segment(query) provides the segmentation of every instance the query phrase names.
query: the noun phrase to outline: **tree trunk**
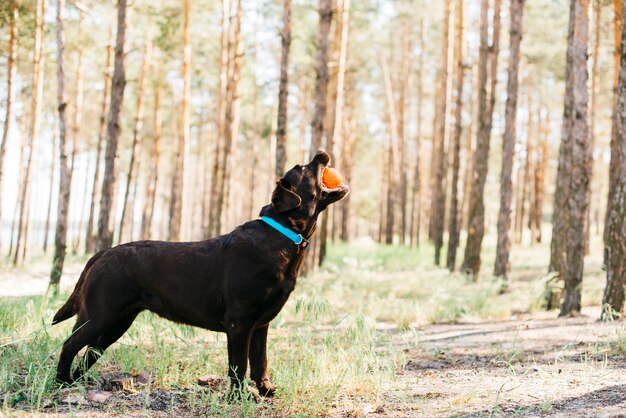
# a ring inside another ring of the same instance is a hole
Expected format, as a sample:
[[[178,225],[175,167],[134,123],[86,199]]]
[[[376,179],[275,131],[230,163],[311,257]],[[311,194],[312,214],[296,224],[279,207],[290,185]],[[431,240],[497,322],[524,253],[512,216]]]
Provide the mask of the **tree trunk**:
[[[620,68],[620,41],[623,23],[623,11],[624,7],[623,0],[613,0],[614,12],[613,26],[614,32],[614,68],[613,91],[613,107],[611,137],[610,147],[611,153],[609,168],[609,181],[607,202],[610,203],[614,201],[613,194],[616,189],[617,176],[621,162],[617,140],[617,116],[618,84]],[[607,208],[605,216],[604,240],[605,246],[604,261],[604,265],[607,266],[607,259],[608,255],[606,251],[608,247],[608,228],[610,213],[612,209],[610,204],[607,204]]]
[[[524,0],[512,0],[510,6],[510,15],[511,19],[509,40],[510,44],[509,49],[508,77],[507,86],[507,97],[505,111],[505,129],[503,139],[502,164],[500,180],[500,206],[498,218],[498,234],[494,275],[507,277],[510,269],[509,257],[510,247],[511,208],[512,194],[512,171],[516,138],[516,123],[519,65],[520,47],[522,36],[522,27]]]
[[[522,181],[520,197],[519,214],[519,226],[517,238],[518,243],[522,242],[526,213],[526,201],[530,201],[531,190],[530,186],[531,178],[531,174],[533,170],[532,164],[533,146],[533,141],[532,137],[533,125],[532,110],[533,106],[532,95],[532,91],[529,84],[527,94],[528,104],[527,102],[528,115],[526,149]],[[530,216],[530,208],[529,210],[529,218]]]
[[[134,121],[130,163],[127,176],[127,180],[123,203],[122,215],[119,228],[119,243],[128,241],[126,235],[132,239],[132,233],[133,225],[129,222],[130,216],[129,212],[133,212],[134,199],[130,198],[130,194],[131,188],[136,181],[137,174],[139,170],[142,142],[142,133],[144,113],[144,95],[146,74],[150,65],[151,50],[152,46],[150,40],[145,44],[143,63],[141,68],[137,90],[137,102],[136,113]],[[128,228],[130,228],[130,232],[125,233]]]
[[[607,227],[608,231],[607,246],[605,252],[607,256],[607,283],[604,291],[602,319],[609,320],[618,318],[623,309],[626,280],[626,159],[621,158],[619,165],[619,172],[615,174],[617,178],[612,202],[608,202],[610,215]],[[626,155],[626,25],[622,25],[621,32],[621,44],[619,78],[617,94],[616,127],[616,149],[622,157]],[[626,20],[626,7],[622,11],[622,21]]]
[[[455,271],[456,257],[456,252],[458,247],[460,231],[459,225],[458,202],[458,188],[460,164],[460,157],[462,126],[463,84],[464,73],[463,56],[463,0],[459,0],[457,8],[456,25],[456,40],[454,48],[455,62],[455,81],[456,87],[455,116],[455,124],[451,147],[453,151],[451,194],[450,206],[449,229],[449,236],[446,267],[451,271]]]
[[[169,221],[168,240],[173,241],[179,241],[181,232],[184,179],[185,155],[185,148],[188,141],[189,131],[189,108],[190,86],[190,65],[191,51],[189,22],[190,4],[190,0],[184,0],[183,5],[183,58],[182,63],[183,91],[180,112],[178,145],[176,153],[174,171],[171,186],[171,196],[169,212]]]
[[[75,93],[73,104],[74,110],[72,124],[72,149],[70,167],[70,176],[73,177],[75,166],[75,161],[78,150],[78,140],[82,120],[83,98],[84,94],[83,83],[83,43],[79,41],[77,63],[77,69],[74,89]],[[80,233],[82,225],[82,213],[79,222],[79,226],[76,234],[74,234],[72,248],[73,253],[75,253],[80,241]],[[78,33],[77,38],[82,41],[83,19],[83,12],[79,10],[79,16]],[[76,211],[79,201],[75,199],[74,207]],[[68,219],[71,218],[70,214],[72,209],[68,206]],[[88,178],[89,172],[87,169],[85,178]],[[71,189],[71,180],[70,182],[70,191]]]
[[[11,0],[11,14],[9,30],[9,35],[7,59],[7,74],[6,97],[5,116],[2,137],[0,144],[0,232],[2,229],[2,207],[3,183],[4,161],[11,122],[12,112],[13,88],[13,79],[15,75],[14,71],[17,52],[17,38],[19,19],[19,9],[17,4],[17,0]],[[0,238],[0,248],[2,243]]]
[[[110,83],[110,78],[111,55],[112,49],[111,45],[106,45],[106,58],[104,72],[103,93],[100,108],[100,112],[98,136],[96,151],[96,157],[94,179],[92,188],[88,219],[87,224],[85,240],[85,252],[89,254],[94,252],[95,239],[93,232],[95,209],[95,204],[100,194],[100,187],[101,157],[105,136],[107,100],[109,95]]]
[[[221,209],[218,210],[220,185],[222,168],[221,169],[222,155],[224,152],[224,136],[226,88],[229,71],[229,51],[230,47],[229,20],[230,11],[229,0],[222,0],[221,33],[218,86],[217,87],[215,131],[216,133],[213,164],[212,169],[210,195],[207,199],[210,201],[209,208],[209,220],[205,230],[205,238],[218,235],[221,228],[221,221],[218,217],[218,213],[221,218]]]
[[[396,189],[400,217],[398,227],[399,243],[404,246],[407,230],[407,164],[406,153],[408,141],[406,117],[408,104],[409,87],[410,60],[412,53],[412,46],[409,26],[405,21],[402,26],[402,43],[401,47],[404,52],[401,56],[400,63],[398,85],[398,102],[397,106],[398,116],[397,126],[398,150],[399,177],[397,179],[397,191]]]
[[[414,245],[419,247],[420,235],[420,226],[422,206],[421,185],[422,178],[421,173],[421,153],[422,131],[422,109],[423,87],[424,48],[424,16],[420,13],[419,28],[419,53],[416,85],[417,89],[417,101],[416,130],[415,147],[416,151],[411,202],[410,247]]]
[[[288,121],[287,117],[288,107],[288,88],[289,66],[289,58],[291,39],[291,0],[284,0],[283,7],[283,31],[281,35],[281,42],[282,50],[281,54],[280,73],[278,101],[277,129],[276,136],[276,161],[275,174],[277,178],[281,177],[284,173],[285,168],[286,156],[287,126]]]
[[[475,60],[472,66],[472,78],[471,87],[472,93],[469,112],[470,116],[470,125],[467,131],[466,136],[464,178],[464,189],[462,207],[463,215],[462,228],[467,231],[469,222],[469,203],[473,181],[472,177],[473,173],[474,143],[474,139],[477,135],[477,120],[478,114],[477,110],[478,90],[478,66]]]
[[[58,132],[55,130],[52,137],[52,156],[50,173],[50,177],[48,199],[47,206],[46,219],[44,228],[43,249],[44,253],[47,253],[47,247],[49,239],[49,234],[50,224],[52,212],[52,200],[54,188],[54,184],[56,168],[56,161],[57,147],[58,137],[57,139]]]
[[[158,183],[158,175],[160,167],[160,143],[161,127],[160,104],[160,85],[158,81],[155,81],[154,86],[153,132],[152,145],[152,153],[151,160],[152,164],[146,176],[146,195],[142,215],[142,220],[140,236],[142,240],[151,239],[152,223],[154,212],[156,191]]]
[[[535,199],[533,207],[533,217],[536,231],[535,242],[537,243],[541,243],[542,237],[542,231],[543,207],[545,184],[545,174],[547,169],[549,156],[548,151],[547,133],[549,129],[549,119],[542,123],[539,132],[541,136],[541,141],[539,145],[541,152],[540,157],[535,168]],[[540,107],[538,111],[542,111]],[[541,118],[538,119],[541,123]]]
[[[475,277],[480,270],[482,241],[484,236],[484,190],[487,173],[493,110],[495,102],[495,91],[497,79],[497,64],[499,48],[500,14],[501,0],[495,0],[493,19],[493,32],[492,45],[488,46],[487,42],[488,28],[487,16],[488,0],[481,0],[480,26],[479,77],[478,76],[479,94],[478,101],[479,107],[478,111],[479,121],[474,159],[473,176],[474,181],[470,198],[468,232],[463,265],[461,270]],[[491,87],[487,93],[487,83],[489,79]],[[489,75],[487,71],[488,60],[490,64]]]
[[[599,66],[600,42],[600,34],[602,10],[601,0],[594,0],[593,5],[594,35],[593,58],[591,78],[590,95],[590,111],[589,122],[590,148],[592,151],[592,157],[595,141],[595,120],[597,104],[597,95],[599,78],[598,73]],[[589,209],[587,218],[585,222],[585,255],[588,255],[590,250],[591,208],[593,190],[589,187],[588,202]],[[594,160],[591,163],[590,183],[593,177],[594,165]],[[595,201],[601,200],[596,198]]]
[[[385,229],[385,244],[392,244],[393,240],[395,220],[395,214],[397,202],[396,197],[397,183],[400,176],[399,157],[399,140],[397,136],[397,128],[398,124],[394,96],[393,88],[386,58],[382,59],[382,67],[386,93],[387,113],[389,137],[387,152],[387,183],[386,187],[387,195],[386,218]]]
[[[315,106],[314,117],[311,124],[312,137],[311,142],[310,155],[314,155],[316,151],[324,145],[325,126],[324,125],[327,109],[327,93],[329,76],[328,65],[329,34],[332,18],[332,0],[319,0],[319,23],[317,37],[317,60],[316,73],[315,96]]]
[[[215,172],[214,182],[216,189],[216,198],[213,215],[211,217],[213,235],[219,235],[222,230],[222,219],[228,200],[230,177],[230,161],[234,143],[238,135],[239,113],[239,103],[238,96],[241,61],[241,54],[240,36],[242,9],[241,0],[237,0],[237,10],[234,24],[230,24],[226,46],[227,56],[226,67],[227,73],[224,95],[225,95],[222,140],[223,147],[218,154],[220,159],[217,172]]]
[[[435,96],[435,111],[433,131],[433,140],[431,173],[432,177],[431,186],[431,205],[429,235],[433,241],[435,248],[435,265],[440,265],[440,256],[443,240],[445,209],[446,198],[445,194],[444,179],[446,175],[445,136],[446,129],[447,101],[448,59],[450,8],[450,0],[445,0],[443,26],[443,34],[441,52],[441,62],[437,77],[437,92]]]
[[[64,52],[65,47],[64,42],[63,13],[65,6],[65,0],[57,0],[56,21],[57,61],[57,108],[59,116],[60,181],[59,190],[58,211],[55,238],[55,247],[48,291],[58,295],[60,279],[62,275],[66,249],[69,204],[70,200],[72,169],[68,164],[68,145],[66,141],[66,109],[67,105],[65,93]]]
[[[25,150],[27,142],[26,117],[24,112],[19,116],[20,136],[21,140],[20,142],[19,165],[18,164],[19,169],[18,178],[19,179],[18,190],[22,191],[24,179],[24,170]],[[21,207],[22,194],[20,193],[17,198],[16,204],[15,204],[12,218],[10,234],[10,242],[8,256],[9,258],[13,253],[15,241],[14,240],[19,208]]]
[[[353,161],[354,148],[356,143],[356,120],[354,112],[355,94],[353,82],[347,83],[346,94],[347,98],[346,103],[344,129],[343,127],[344,135],[342,143],[342,157],[341,162],[342,166],[341,171],[343,175],[345,183],[350,184],[352,179]],[[339,239],[344,242],[349,240],[351,233],[350,228],[351,206],[350,196],[348,195],[340,202],[341,218],[341,227]]]
[[[126,25],[127,0],[118,0],[117,29],[114,66],[106,137],[107,143],[105,158],[105,167],[103,180],[98,223],[98,235],[96,245],[97,251],[110,247],[113,241],[113,223],[115,216],[115,191],[118,172],[118,159],[117,150],[121,127],[120,115],[123,102],[124,90],[126,83],[124,61],[125,56],[124,49]]]
[[[588,81],[587,58],[588,32],[588,0],[573,0],[570,12],[570,27],[568,37],[568,47],[566,87],[566,97],[564,107],[564,117],[571,120],[564,128],[562,142],[569,143],[570,153],[569,165],[563,168],[569,171],[566,196],[567,195],[566,205],[568,209],[568,217],[565,221],[565,236],[566,264],[563,272],[565,284],[560,316],[570,315],[581,310],[581,290],[584,259],[584,225],[588,208],[587,196],[589,185],[590,152],[587,115],[588,103]]]
[[[31,124],[28,143],[28,155],[26,159],[26,166],[23,174],[22,187],[20,191],[20,201],[19,220],[17,230],[17,239],[13,261],[13,265],[16,265],[25,259],[28,237],[28,229],[30,206],[30,179],[32,171],[32,164],[37,138],[39,134],[40,117],[43,95],[44,61],[45,53],[43,55],[45,30],[45,13],[47,0],[37,0],[36,7],[36,21],[35,25],[32,82],[32,91]]]

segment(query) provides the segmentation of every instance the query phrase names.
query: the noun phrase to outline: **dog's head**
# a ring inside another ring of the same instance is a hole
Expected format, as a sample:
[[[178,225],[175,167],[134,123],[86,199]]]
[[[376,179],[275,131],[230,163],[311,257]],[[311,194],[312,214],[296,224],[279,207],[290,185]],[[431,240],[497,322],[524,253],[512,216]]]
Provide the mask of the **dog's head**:
[[[344,184],[334,189],[330,189],[322,184],[322,175],[324,168],[330,164],[330,156],[325,152],[320,150],[307,165],[297,165],[285,173],[283,177],[277,181],[276,187],[272,195],[272,205],[277,214],[285,214],[292,218],[314,218],[331,204],[343,199],[350,191],[348,185]]]

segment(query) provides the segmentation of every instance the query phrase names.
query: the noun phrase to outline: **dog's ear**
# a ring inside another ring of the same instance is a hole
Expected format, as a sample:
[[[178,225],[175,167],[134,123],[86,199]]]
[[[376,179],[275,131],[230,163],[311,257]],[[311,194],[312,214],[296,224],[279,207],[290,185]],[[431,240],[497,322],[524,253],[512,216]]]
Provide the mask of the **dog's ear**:
[[[281,213],[298,207],[301,205],[302,201],[301,197],[297,194],[288,189],[282,184],[284,180],[282,179],[277,182],[277,186],[273,192],[271,201],[274,208],[276,212]]]

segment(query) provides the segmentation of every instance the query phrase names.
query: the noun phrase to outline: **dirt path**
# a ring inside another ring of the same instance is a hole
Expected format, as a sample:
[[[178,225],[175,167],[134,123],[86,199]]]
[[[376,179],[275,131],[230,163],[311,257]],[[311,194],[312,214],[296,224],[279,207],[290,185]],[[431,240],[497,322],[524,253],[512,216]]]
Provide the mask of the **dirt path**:
[[[419,350],[407,352],[408,361],[391,390],[381,395],[381,404],[365,406],[368,416],[394,417],[435,416],[553,416],[626,417],[626,329],[624,322],[600,323],[595,320],[599,315],[599,309],[586,309],[582,317],[554,320],[554,313],[544,313],[517,320],[453,325],[437,325],[425,327],[418,331]]]

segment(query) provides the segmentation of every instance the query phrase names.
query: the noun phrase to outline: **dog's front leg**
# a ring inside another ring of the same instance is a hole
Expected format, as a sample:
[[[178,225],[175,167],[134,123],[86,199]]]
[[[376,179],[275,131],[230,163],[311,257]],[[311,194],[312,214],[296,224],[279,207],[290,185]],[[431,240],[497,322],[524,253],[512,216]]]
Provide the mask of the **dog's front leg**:
[[[254,380],[261,396],[273,396],[277,387],[271,383],[267,367],[267,353],[266,349],[267,337],[269,325],[266,325],[253,331],[250,347],[249,354],[251,373],[251,379]]]
[[[248,359],[248,355],[252,333],[254,328],[254,324],[247,321],[239,320],[228,320],[227,337],[229,371],[228,375],[232,389],[238,388],[242,388],[247,370]]]

